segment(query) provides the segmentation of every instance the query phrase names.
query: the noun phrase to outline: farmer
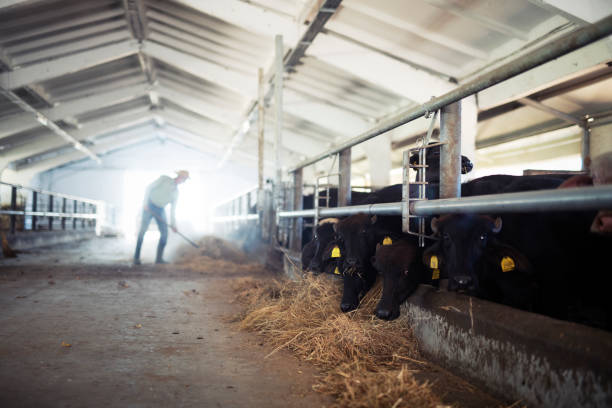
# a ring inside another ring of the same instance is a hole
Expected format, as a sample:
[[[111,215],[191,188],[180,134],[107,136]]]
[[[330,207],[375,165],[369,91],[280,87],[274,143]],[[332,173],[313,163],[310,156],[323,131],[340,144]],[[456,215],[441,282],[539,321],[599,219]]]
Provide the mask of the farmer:
[[[183,183],[190,176],[187,170],[178,170],[175,178],[173,178],[163,175],[148,186],[146,190],[142,216],[141,226],[139,232],[133,261],[135,265],[141,265],[140,254],[143,239],[152,218],[155,218],[160,234],[155,263],[160,264],[167,263],[163,258],[163,252],[167,242],[168,230],[168,225],[164,207],[171,202],[171,219],[170,228],[175,232],[177,232],[175,217],[175,211],[178,194],[178,185]]]

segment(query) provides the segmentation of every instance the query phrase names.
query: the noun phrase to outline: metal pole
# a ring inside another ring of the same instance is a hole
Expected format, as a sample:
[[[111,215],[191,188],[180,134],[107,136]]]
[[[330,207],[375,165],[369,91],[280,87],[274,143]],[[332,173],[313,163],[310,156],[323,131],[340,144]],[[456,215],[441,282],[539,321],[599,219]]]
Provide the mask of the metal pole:
[[[303,209],[303,170],[299,168],[294,174],[294,188],[293,205],[293,209],[298,211]],[[302,247],[302,240],[303,218],[299,217],[293,221],[292,235],[291,242],[291,249],[295,251],[301,251]]]
[[[12,211],[16,211],[17,209],[17,187],[12,185],[11,190],[11,207],[10,207]],[[16,228],[16,215],[11,213],[10,218],[10,230],[11,234],[15,234]]]
[[[340,176],[338,192],[338,206],[348,206],[351,202],[351,149],[349,148],[339,152],[339,170]]]
[[[76,214],[78,213],[78,209],[77,200],[73,200],[73,213]],[[77,225],[77,218],[73,218],[73,229],[75,229],[76,231]]]
[[[440,119],[440,142],[443,143],[440,148],[440,183],[439,188],[440,194],[440,198],[447,198],[460,197],[461,187],[461,100],[442,108]]]
[[[264,95],[264,76],[263,69],[259,67],[258,72],[258,189],[261,191],[264,187],[264,123],[265,116]]]
[[[410,221],[409,204],[410,193],[409,190],[409,173],[410,165],[409,161],[410,157],[410,151],[406,149],[403,153],[403,173],[402,196],[402,231],[406,234],[409,230],[409,219]]]
[[[66,198],[62,198],[62,213],[66,213]],[[66,217],[62,217],[61,220],[61,226],[62,230],[65,230],[66,222]]]
[[[429,112],[433,112],[441,108],[524,72],[608,36],[612,33],[612,16],[608,16],[595,24],[591,24],[548,43],[526,54],[519,59],[503,65],[492,71],[482,75],[449,92],[422,104],[422,105],[394,115],[382,121],[374,128],[329,150],[304,161],[289,170],[291,172],[314,163],[348,148],[363,142],[420,117]]]
[[[53,196],[51,195],[49,195],[48,206],[48,212],[53,212]],[[48,229],[51,230],[53,229],[53,217],[49,217],[48,222]]]
[[[37,211],[38,197],[38,192],[33,190],[32,195],[32,211],[35,212]],[[34,232],[37,228],[37,216],[33,215],[32,216],[32,229]]]
[[[410,213],[419,216],[426,216],[447,213],[486,213],[532,212],[567,211],[579,211],[598,210],[604,208],[612,208],[612,185],[583,187],[487,195],[446,199],[419,201],[410,203]],[[318,209],[321,217],[329,217],[346,216],[360,213],[384,215],[402,215],[402,202],[389,203]],[[302,210],[300,211],[287,211],[279,213],[279,218],[306,217],[314,216],[316,210]]]
[[[79,212],[86,213],[87,213],[84,201],[83,203],[80,203],[81,211]],[[85,219],[81,219],[81,228],[85,228]]]
[[[590,129],[586,122],[582,128],[581,148],[582,170],[585,171],[589,171],[590,163],[589,164],[590,158]]]
[[[282,110],[283,97],[282,99],[283,77],[284,70],[283,65],[283,35],[276,35],[275,38],[275,145],[275,157],[276,185],[279,189],[282,176],[281,171],[282,131],[282,123],[283,119]]]

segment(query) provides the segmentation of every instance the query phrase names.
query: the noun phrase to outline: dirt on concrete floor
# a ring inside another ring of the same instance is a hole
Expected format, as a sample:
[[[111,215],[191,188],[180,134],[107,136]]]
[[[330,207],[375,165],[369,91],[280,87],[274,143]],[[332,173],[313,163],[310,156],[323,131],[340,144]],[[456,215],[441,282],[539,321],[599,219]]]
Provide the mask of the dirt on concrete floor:
[[[227,275],[221,270],[195,270],[176,265],[143,265],[135,268],[129,264],[131,250],[115,240],[97,240],[34,251],[0,265],[0,406],[17,407],[179,406],[184,407],[311,407],[332,405],[332,399],[311,390],[320,372],[308,363],[300,361],[283,349],[266,358],[273,348],[256,335],[239,331],[227,318],[236,314],[240,305],[234,302]],[[454,405],[468,407],[500,406],[497,400],[440,369],[427,376],[427,380],[436,382],[438,390],[455,392]]]

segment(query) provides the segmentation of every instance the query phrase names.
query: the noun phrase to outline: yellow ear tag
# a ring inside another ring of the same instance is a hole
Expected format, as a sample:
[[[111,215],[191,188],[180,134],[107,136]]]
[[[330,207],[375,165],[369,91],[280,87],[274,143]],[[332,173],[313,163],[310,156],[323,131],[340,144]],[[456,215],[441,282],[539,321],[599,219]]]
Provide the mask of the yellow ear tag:
[[[439,269],[438,260],[437,256],[433,255],[430,259],[430,268],[433,269]]]
[[[382,242],[382,245],[391,245],[393,243],[391,238],[388,236],[384,238]]]
[[[503,272],[507,272],[511,271],[515,269],[515,263],[513,259],[507,256],[502,258],[501,263],[501,267]]]
[[[334,272],[335,273],[333,274],[340,275],[340,273],[338,267],[335,267]]]
[[[338,246],[336,246],[332,249],[331,258],[340,258],[341,256],[340,250]]]
[[[435,268],[437,269],[433,269],[432,277],[432,281],[433,280],[439,279],[440,275],[440,273],[439,269]]]

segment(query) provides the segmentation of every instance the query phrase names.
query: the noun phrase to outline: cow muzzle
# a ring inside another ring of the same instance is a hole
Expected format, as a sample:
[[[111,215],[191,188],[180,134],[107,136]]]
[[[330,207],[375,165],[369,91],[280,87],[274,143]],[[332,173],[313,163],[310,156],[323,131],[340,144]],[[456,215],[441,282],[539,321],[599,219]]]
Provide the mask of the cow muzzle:
[[[470,276],[466,275],[460,275],[453,277],[453,289],[460,291],[467,290],[471,290],[473,287],[473,280]]]

